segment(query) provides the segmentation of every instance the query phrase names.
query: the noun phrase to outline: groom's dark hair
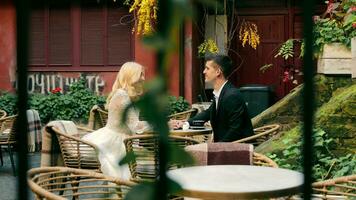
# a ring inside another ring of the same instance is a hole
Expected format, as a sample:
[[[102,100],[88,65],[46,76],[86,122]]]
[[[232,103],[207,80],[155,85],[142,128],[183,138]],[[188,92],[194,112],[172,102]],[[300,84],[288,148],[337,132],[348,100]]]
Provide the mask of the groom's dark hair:
[[[214,62],[218,65],[219,65],[222,71],[225,78],[227,79],[230,75],[233,70],[233,65],[232,61],[229,56],[225,55],[217,54],[210,54],[205,57],[205,62],[209,61],[213,61]]]

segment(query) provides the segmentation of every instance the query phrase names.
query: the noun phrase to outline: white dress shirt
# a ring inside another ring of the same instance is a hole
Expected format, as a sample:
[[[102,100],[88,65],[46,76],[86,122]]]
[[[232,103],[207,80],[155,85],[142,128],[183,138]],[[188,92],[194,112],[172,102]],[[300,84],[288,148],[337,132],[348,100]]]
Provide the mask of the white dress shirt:
[[[216,105],[216,110],[218,107],[218,103],[219,97],[221,93],[222,89],[225,85],[227,82],[226,80],[221,87],[216,91],[215,89],[213,92],[213,94],[215,99]]]
[[[216,110],[218,105],[218,100],[223,87],[224,87],[227,82],[226,80],[221,87],[220,86],[219,90],[215,91],[214,89],[213,94],[215,99],[216,105]],[[182,129],[185,130],[189,129],[190,127],[189,123],[188,122],[184,122]]]

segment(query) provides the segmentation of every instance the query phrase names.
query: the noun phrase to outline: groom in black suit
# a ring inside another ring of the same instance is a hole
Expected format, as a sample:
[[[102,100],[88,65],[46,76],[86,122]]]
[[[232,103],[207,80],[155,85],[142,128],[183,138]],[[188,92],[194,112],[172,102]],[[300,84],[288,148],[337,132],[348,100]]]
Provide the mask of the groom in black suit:
[[[210,121],[214,132],[214,142],[230,142],[253,135],[253,130],[250,118],[248,114],[247,107],[241,94],[236,87],[235,87],[227,80],[232,71],[233,68],[231,59],[227,56],[223,55],[212,55],[206,58],[205,68],[203,72],[205,78],[205,82],[209,82],[213,85],[214,91],[213,90],[214,98],[212,105],[206,110],[200,113],[188,120],[189,124],[192,125],[193,120],[199,120]]]

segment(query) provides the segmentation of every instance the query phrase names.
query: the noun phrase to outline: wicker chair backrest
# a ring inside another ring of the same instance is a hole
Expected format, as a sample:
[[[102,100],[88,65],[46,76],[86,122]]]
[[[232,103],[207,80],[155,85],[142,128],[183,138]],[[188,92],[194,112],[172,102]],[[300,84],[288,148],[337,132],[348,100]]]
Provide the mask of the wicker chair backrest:
[[[1,109],[0,110],[0,119],[6,117],[7,115],[6,111]]]
[[[99,107],[97,110],[98,115],[96,115],[100,118],[97,120],[102,124],[100,124],[103,128],[107,123],[108,115],[108,111],[100,109]]]
[[[136,157],[135,161],[129,162],[129,166],[131,173],[132,178],[134,181],[153,180],[157,178],[159,173],[158,144],[158,135],[139,135],[137,136],[132,136],[125,139],[124,141],[127,153],[133,152]],[[184,147],[189,145],[198,144],[199,142],[193,139],[185,137],[173,136],[169,136],[169,140],[170,144],[184,148]],[[169,169],[180,167],[175,164],[170,164]]]
[[[15,115],[6,117],[0,119],[0,131],[2,134],[0,138],[0,141],[6,143],[11,144],[16,143],[16,133],[17,115]]]
[[[279,124],[269,124],[271,125],[267,125],[260,127],[254,129],[254,135],[249,137],[243,138],[239,140],[233,141],[236,143],[249,143],[255,145],[253,146],[257,146],[262,143],[268,140],[279,132],[280,126]]]
[[[264,155],[259,153],[253,152],[253,165],[259,166],[263,166],[268,167],[278,168],[277,162],[276,164],[272,159],[271,159]]]
[[[89,117],[89,121],[88,125],[90,129],[96,130],[105,126],[107,122],[108,116],[108,112],[109,111],[105,110],[104,106],[100,105],[94,105],[90,111]]]
[[[66,167],[88,169],[100,171],[100,163],[97,157],[96,152],[96,146],[89,142],[80,139],[80,136],[65,134],[55,127],[49,127],[56,135],[58,140],[63,160]]]
[[[34,168],[28,171],[27,175],[28,185],[35,195],[37,199],[65,200],[70,199],[95,199],[99,200],[104,199],[115,199],[122,200],[128,191],[135,184],[129,181],[125,181],[88,170],[78,169],[63,167],[43,167],[41,168]]]
[[[196,115],[197,109],[194,108],[183,112],[176,113],[168,116],[170,118],[168,119],[179,120],[187,120],[191,117],[194,116],[195,113]]]
[[[356,199],[356,174],[352,174],[354,175],[345,176],[327,180],[316,182],[312,184],[313,194],[313,196],[318,197],[321,199]]]

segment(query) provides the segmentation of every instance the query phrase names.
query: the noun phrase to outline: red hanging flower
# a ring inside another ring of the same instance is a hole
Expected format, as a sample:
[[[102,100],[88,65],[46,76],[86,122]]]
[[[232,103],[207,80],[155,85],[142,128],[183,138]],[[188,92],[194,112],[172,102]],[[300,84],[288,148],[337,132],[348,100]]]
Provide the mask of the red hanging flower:
[[[284,71],[283,77],[283,81],[284,83],[289,82],[290,78],[289,77],[289,72],[288,71]]]
[[[326,11],[327,13],[331,13],[334,8],[333,2],[334,4],[333,0],[329,0],[327,4],[327,10]]]

